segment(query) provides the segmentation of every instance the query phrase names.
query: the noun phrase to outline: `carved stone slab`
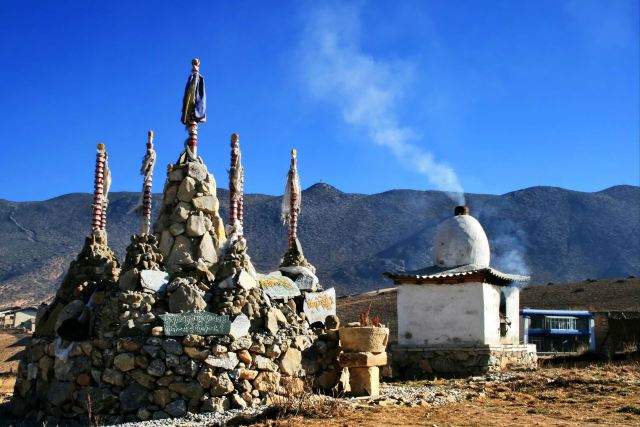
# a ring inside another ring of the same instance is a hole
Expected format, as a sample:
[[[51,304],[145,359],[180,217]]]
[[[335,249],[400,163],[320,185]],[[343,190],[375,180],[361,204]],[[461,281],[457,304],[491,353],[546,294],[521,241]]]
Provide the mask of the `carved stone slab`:
[[[291,298],[301,295],[300,291],[296,284],[289,278],[283,276],[278,272],[270,273],[266,275],[259,275],[259,283],[265,294],[266,294],[273,299],[278,299]]]
[[[156,292],[165,292],[167,284],[169,283],[169,275],[165,272],[154,270],[142,270],[140,273],[140,283],[144,288],[152,290]]]
[[[325,291],[313,293],[312,292],[306,293],[303,308],[304,312],[310,324],[311,323],[320,322],[324,323],[327,316],[336,314],[336,296],[334,287]]]
[[[172,314],[168,314],[160,315],[164,324],[164,335],[169,336],[203,335],[224,335],[229,333],[231,324],[228,316],[221,316],[206,312],[188,312],[190,313]]]

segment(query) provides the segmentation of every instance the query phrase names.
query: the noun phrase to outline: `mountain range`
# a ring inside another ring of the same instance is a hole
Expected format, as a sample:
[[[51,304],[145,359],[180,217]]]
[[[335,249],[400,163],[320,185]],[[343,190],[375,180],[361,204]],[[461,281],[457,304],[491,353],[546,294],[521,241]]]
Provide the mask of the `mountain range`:
[[[490,241],[493,267],[505,272],[531,275],[533,284],[640,275],[640,186],[615,186],[602,191],[587,193],[552,187],[533,187],[501,195],[465,194],[466,204],[485,229]],[[303,201],[298,233],[308,260],[317,267],[319,279],[325,288],[335,286],[338,294],[356,293],[392,286],[381,274],[386,271],[411,270],[431,265],[431,243],[438,223],[452,215],[455,204],[444,192],[432,191],[396,190],[370,195],[345,193],[327,184],[319,183],[303,191]],[[70,262],[77,254],[90,231],[92,195],[75,193],[37,202],[14,202],[0,199],[0,307],[38,303],[52,296]],[[266,272],[276,270],[286,245],[286,229],[280,221],[281,197],[248,193],[245,197],[245,232],[251,257],[258,271]],[[131,234],[138,231],[139,218],[129,212],[139,199],[139,193],[116,192],[110,194],[108,221],[109,244],[122,259]],[[218,189],[222,218],[228,218],[228,191]],[[154,194],[154,207],[158,208],[161,197]]]

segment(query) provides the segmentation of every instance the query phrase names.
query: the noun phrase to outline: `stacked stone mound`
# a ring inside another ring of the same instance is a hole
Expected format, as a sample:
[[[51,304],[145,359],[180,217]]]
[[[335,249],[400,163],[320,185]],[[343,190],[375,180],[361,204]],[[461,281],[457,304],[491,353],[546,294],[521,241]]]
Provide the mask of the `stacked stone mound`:
[[[160,236],[159,250],[165,257],[165,266],[168,272],[196,274],[204,281],[212,282],[214,277],[210,270],[218,261],[221,246],[226,240],[223,222],[218,213],[219,203],[216,194],[216,183],[214,178],[208,171],[202,160],[198,157],[198,161],[179,163],[170,166],[164,191],[164,196],[160,214],[155,226],[155,233]]]
[[[105,243],[106,239],[102,234],[97,233],[85,239],[85,244],[75,260],[71,262],[69,269],[52,303],[39,313],[36,322],[35,336],[53,338],[58,336],[58,330],[66,320],[82,317],[81,330],[64,327],[69,331],[63,331],[79,338],[86,338],[90,333],[90,329],[101,326],[95,324],[95,316],[91,316],[89,312],[100,311],[100,307],[104,303],[106,292],[114,287],[120,273],[119,263],[114,253]],[[93,317],[93,321],[88,321]]]
[[[167,311],[166,299],[162,298],[169,280],[169,275],[164,271],[163,256],[158,249],[156,236],[143,234],[144,235],[132,235],[130,244],[127,248],[123,271],[119,279],[117,288],[112,294],[110,299],[111,311],[115,311],[113,318],[112,336],[146,336],[152,332],[152,328],[159,323],[158,315]]]
[[[98,416],[105,422],[154,419],[183,416],[187,412],[207,412],[269,404],[275,394],[292,394],[309,386],[327,389],[338,386],[339,378],[337,324],[313,328],[305,318],[301,297],[289,298],[269,295],[261,288],[260,277],[251,264],[245,240],[241,233],[231,228],[228,243],[218,209],[215,181],[201,160],[184,163],[185,157],[169,171],[161,213],[156,225],[157,236],[137,235],[132,237],[120,277],[117,260],[106,246],[90,240],[72,266],[55,302],[63,308],[77,297],[84,308],[89,298],[94,302],[88,317],[96,323],[90,334],[70,341],[57,339],[52,326],[49,334],[38,333],[20,363],[12,408],[15,414],[43,417],[63,418],[70,417],[86,422],[96,422],[88,418]],[[201,316],[196,313],[228,316],[229,334],[169,336],[164,321],[169,316]],[[318,290],[317,278],[309,268],[297,266],[288,273],[290,282],[305,275]]]
[[[291,248],[289,248],[283,257],[281,262],[280,267],[294,267],[296,266],[305,267],[312,271],[311,272],[315,274],[316,270],[314,266],[309,263],[306,259],[303,252],[302,246],[299,240],[296,238],[294,243]]]

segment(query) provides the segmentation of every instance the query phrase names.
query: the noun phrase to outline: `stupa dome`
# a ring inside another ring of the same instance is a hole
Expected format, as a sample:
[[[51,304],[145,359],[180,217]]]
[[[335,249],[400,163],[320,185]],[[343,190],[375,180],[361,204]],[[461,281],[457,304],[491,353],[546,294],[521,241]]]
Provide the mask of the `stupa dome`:
[[[464,206],[459,206],[454,210],[455,215],[441,223],[438,227],[433,244],[433,265],[439,267],[453,267],[471,264],[481,267],[488,267],[490,263],[490,250],[487,236],[479,222],[469,214],[469,209]]]

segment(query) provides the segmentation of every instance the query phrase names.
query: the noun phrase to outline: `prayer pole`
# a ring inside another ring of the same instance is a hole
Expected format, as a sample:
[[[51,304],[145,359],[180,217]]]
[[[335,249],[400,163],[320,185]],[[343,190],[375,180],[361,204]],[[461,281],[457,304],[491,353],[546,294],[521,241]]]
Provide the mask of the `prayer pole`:
[[[199,73],[200,60],[197,58],[192,59],[192,70],[187,82],[183,99],[182,115],[181,120],[186,127],[189,136],[186,142],[187,157],[189,161],[193,161],[197,159],[198,122],[206,122],[206,96],[204,83],[204,79]]]
[[[104,176],[104,168],[106,156],[105,148],[104,144],[100,143],[97,146],[96,164],[94,178],[94,188],[93,211],[92,231],[95,236],[102,228],[102,211]]]
[[[241,161],[241,154],[239,144],[239,135],[235,133],[231,135],[231,163],[229,173],[229,186],[230,208],[230,224],[235,227],[237,222],[241,228],[243,221],[243,194],[244,172]],[[235,231],[239,231],[237,227]]]
[[[101,208],[101,230],[106,230],[107,217],[108,199],[108,195],[111,183],[111,174],[110,169],[108,165],[108,154],[105,150],[104,156],[103,179],[102,203]]]
[[[151,129],[148,133],[148,141],[146,145],[147,151],[142,163],[141,173],[144,177],[142,195],[142,218],[140,235],[150,234],[151,225],[152,203],[152,185],[153,171],[156,159],[156,155],[153,143],[154,133]]]
[[[289,234],[288,245],[289,249],[293,248],[295,245],[297,237],[297,228],[299,209],[300,205],[299,200],[299,182],[297,170],[297,152],[295,148],[291,152],[291,161],[290,174],[294,175],[296,179],[292,178],[290,182],[291,188],[289,227]],[[297,186],[297,188],[293,188]]]

